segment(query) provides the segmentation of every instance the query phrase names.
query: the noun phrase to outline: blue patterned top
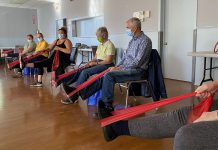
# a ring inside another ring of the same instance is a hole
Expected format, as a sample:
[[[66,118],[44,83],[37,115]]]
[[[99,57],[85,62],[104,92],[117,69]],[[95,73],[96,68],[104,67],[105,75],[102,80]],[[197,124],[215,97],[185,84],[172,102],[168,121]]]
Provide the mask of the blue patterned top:
[[[152,43],[150,38],[144,34],[143,30],[140,35],[137,37],[133,37],[129,43],[127,50],[124,52],[124,56],[123,57],[117,66],[121,67],[122,70],[138,69],[139,68],[146,70],[148,67],[148,65],[150,54],[152,50]]]

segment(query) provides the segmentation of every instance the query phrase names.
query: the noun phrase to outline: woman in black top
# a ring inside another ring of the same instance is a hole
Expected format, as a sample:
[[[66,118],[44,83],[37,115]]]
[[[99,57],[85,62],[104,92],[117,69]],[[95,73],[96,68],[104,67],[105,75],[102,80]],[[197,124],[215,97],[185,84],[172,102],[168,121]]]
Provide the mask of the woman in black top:
[[[59,64],[56,70],[55,71],[56,76],[57,76],[64,73],[65,72],[65,68],[70,65],[70,57],[72,45],[72,43],[67,37],[67,31],[66,29],[62,27],[62,28],[58,30],[58,39],[57,39],[49,46],[49,50],[54,50],[50,53],[52,53],[48,59],[42,61],[31,63],[26,64],[25,66],[28,67],[32,67],[36,68],[43,67],[47,67],[48,70],[51,71],[52,66],[54,58],[55,58],[56,51],[58,51],[59,59]],[[37,82],[31,86],[36,87],[41,87],[42,85],[42,81],[41,83]]]

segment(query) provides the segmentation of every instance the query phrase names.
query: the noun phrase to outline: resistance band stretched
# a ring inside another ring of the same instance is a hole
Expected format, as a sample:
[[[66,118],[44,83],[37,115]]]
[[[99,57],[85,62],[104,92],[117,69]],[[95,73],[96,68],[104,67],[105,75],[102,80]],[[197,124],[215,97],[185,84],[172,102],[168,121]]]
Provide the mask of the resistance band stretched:
[[[97,80],[102,77],[111,70],[108,69],[100,73],[92,78],[81,84],[73,91],[66,96],[70,97],[73,96],[73,95],[83,89],[91,84]]]
[[[57,77],[57,79],[55,79],[55,75],[53,75],[52,76],[52,86],[56,86],[61,83],[60,82],[60,81],[69,76],[70,75],[71,75],[75,73],[80,70],[82,70],[86,68],[87,67],[83,66],[78,68],[77,68],[69,72],[62,74]],[[52,73],[54,74],[54,72]]]
[[[183,95],[167,99],[151,103],[133,107],[121,110],[119,110],[112,112],[113,116],[100,120],[101,124],[102,127],[118,121],[128,119],[139,115],[153,109],[170,104],[175,102],[180,101],[187,98],[195,96],[197,94],[194,92],[192,93],[190,93]],[[199,118],[202,113],[208,111],[211,106],[213,100],[212,96],[211,96],[207,98],[194,107],[190,113],[188,120],[188,123],[190,123]]]
[[[52,86],[57,86],[60,80],[61,80],[74,73],[85,68],[84,66],[73,70],[69,72],[59,75],[58,76],[56,79],[56,74],[55,72],[56,70],[59,66],[59,51],[56,51],[55,54],[53,61],[52,68],[51,80]]]
[[[56,70],[59,66],[59,52],[57,49],[55,52],[55,55],[53,59],[52,66],[51,81],[52,86],[56,86],[57,85],[56,80]]]
[[[44,50],[35,55],[29,57],[25,57],[24,60],[24,62],[27,62],[43,54],[48,52],[48,50]],[[20,63],[19,60],[16,60],[8,64],[8,68],[10,69],[19,64]]]
[[[14,49],[10,49],[12,50],[3,51],[2,54],[6,54],[10,53],[14,51]]]

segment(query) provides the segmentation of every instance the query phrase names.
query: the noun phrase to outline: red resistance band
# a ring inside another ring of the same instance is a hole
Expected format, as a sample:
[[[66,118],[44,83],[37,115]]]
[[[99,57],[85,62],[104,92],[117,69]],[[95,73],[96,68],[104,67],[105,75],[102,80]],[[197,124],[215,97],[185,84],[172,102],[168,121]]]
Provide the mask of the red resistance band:
[[[2,52],[2,54],[6,54],[10,53],[14,51],[14,49],[10,49],[12,50],[7,50]]]
[[[55,54],[53,61],[52,67],[52,71],[55,71],[59,66],[59,51],[57,50],[56,49]]]
[[[195,96],[197,94],[194,92],[192,93],[190,93],[183,95],[167,99],[155,102],[149,104],[145,104],[129,108],[112,112],[113,116],[100,120],[101,124],[101,127],[103,127],[115,122],[131,118],[137,116],[146,112],[153,109],[170,104],[175,102],[180,101],[187,98]],[[210,96],[202,101],[197,105],[193,108],[189,115],[188,119],[188,123],[190,123],[192,122],[201,116],[202,113],[205,112],[209,111],[210,108],[212,104],[213,99],[212,96]]]
[[[59,66],[59,52],[57,49],[55,52],[55,57],[54,55],[52,66],[51,81],[52,86],[56,86],[57,85],[56,80],[56,71],[55,73],[56,70]]]
[[[43,54],[48,52],[48,50],[44,50],[35,55],[29,56],[31,57],[26,57],[24,58],[24,62],[27,62]],[[16,60],[8,64],[8,68],[10,69],[19,64],[20,63],[19,60]]]
[[[81,84],[73,91],[66,96],[70,97],[73,96],[73,95],[83,89],[91,84],[102,77],[111,70],[108,69],[91,78],[85,82]]]
[[[78,71],[82,70],[86,68],[87,67],[84,66],[77,68],[69,72],[59,75],[57,79],[55,81],[55,78],[52,78],[52,86],[55,86],[56,87],[58,83],[59,82],[70,75],[71,75],[77,72]]]

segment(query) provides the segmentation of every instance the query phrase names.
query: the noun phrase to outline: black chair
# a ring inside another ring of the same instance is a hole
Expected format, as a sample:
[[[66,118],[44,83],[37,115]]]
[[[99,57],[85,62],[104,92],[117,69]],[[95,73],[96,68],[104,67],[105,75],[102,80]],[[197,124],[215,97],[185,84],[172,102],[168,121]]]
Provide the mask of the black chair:
[[[72,47],[71,56],[70,54],[70,59],[71,63],[70,65],[73,69],[76,65],[76,61],[78,53],[78,47]]]

